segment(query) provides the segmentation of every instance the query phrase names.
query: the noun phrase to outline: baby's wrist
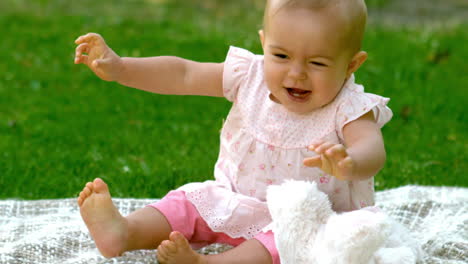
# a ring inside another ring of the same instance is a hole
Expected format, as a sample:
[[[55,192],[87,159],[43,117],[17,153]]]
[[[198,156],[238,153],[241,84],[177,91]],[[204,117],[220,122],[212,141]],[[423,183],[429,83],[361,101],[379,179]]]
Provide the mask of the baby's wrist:
[[[126,62],[126,58],[124,57],[119,57],[117,58],[116,67],[116,72],[115,70],[113,81],[114,81],[121,84],[123,83],[125,78],[127,65]]]

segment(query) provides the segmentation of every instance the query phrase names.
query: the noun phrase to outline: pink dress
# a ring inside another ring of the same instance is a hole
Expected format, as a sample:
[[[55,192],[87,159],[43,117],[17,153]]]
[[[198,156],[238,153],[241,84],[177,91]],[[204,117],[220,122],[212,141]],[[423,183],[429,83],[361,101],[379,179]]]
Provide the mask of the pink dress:
[[[225,98],[234,102],[221,131],[220,153],[214,171],[215,180],[185,185],[179,188],[186,192],[186,197],[196,208],[212,230],[216,232],[222,232],[234,238],[242,237],[250,240],[272,222],[266,203],[266,190],[269,185],[279,184],[288,179],[315,181],[321,190],[328,195],[335,211],[349,211],[374,204],[374,187],[373,178],[362,181],[340,181],[317,168],[305,167],[302,163],[303,159],[317,154],[306,148],[315,140],[323,138],[339,143],[343,143],[343,126],[372,110],[378,123],[381,127],[392,118],[392,112],[386,105],[390,99],[364,92],[363,86],[354,83],[354,77],[350,78],[334,101],[322,108],[305,115],[301,115],[289,112],[279,104],[269,99],[269,91],[264,80],[263,55],[255,55],[244,49],[231,47],[224,64],[223,85]]]

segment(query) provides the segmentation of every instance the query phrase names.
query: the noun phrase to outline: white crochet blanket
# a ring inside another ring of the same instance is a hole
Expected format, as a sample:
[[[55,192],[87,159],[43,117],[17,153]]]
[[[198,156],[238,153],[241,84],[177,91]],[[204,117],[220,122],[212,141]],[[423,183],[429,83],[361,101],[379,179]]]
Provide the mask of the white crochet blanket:
[[[108,259],[101,257],[89,235],[80,217],[75,199],[61,199],[55,200],[20,201],[16,200],[0,200],[0,264],[31,263],[52,263],[56,264],[89,263],[157,263],[155,256],[155,251],[145,250],[129,252],[118,258]],[[405,186],[400,188],[383,191],[376,193],[376,204],[395,219],[405,225],[413,234],[421,244],[426,255],[422,263],[433,264],[439,263],[456,264],[468,263],[468,188],[438,187]],[[114,199],[114,203],[124,215],[155,201],[147,199]],[[201,250],[202,253],[208,254],[220,252],[230,247],[221,245],[214,245]]]

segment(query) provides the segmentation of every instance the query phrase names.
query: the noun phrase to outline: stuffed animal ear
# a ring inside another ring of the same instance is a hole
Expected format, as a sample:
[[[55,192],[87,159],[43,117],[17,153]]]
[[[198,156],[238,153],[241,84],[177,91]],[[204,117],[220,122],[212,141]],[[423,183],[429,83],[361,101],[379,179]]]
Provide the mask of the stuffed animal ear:
[[[278,186],[269,186],[267,190],[267,202],[273,221],[277,217],[288,217],[283,214],[288,213],[294,215],[302,215],[309,218],[326,220],[333,213],[330,202],[326,194],[322,192],[317,188],[317,184],[314,182],[310,182],[289,180]]]

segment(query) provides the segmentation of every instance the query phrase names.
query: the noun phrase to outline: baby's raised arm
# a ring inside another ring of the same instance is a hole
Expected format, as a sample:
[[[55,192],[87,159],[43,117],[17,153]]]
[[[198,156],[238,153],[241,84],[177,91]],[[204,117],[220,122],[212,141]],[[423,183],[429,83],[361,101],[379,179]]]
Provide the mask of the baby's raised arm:
[[[75,60],[76,64],[85,64],[98,76],[102,79],[108,81],[115,81],[123,85],[151,92],[163,94],[220,96],[223,96],[222,87],[223,63],[201,63],[171,56],[167,56],[140,58],[119,57],[106,43],[100,35],[95,33],[90,33],[81,36],[74,42],[78,45],[76,49]]]
[[[377,124],[371,111],[362,116],[356,120],[349,123],[344,127],[343,132],[345,145],[337,144],[325,141],[318,142],[311,145],[310,149],[315,151],[319,155],[315,157],[304,159],[304,165],[312,167],[318,167],[341,180],[363,180],[376,175],[385,163],[386,157],[383,140],[380,128]]]

